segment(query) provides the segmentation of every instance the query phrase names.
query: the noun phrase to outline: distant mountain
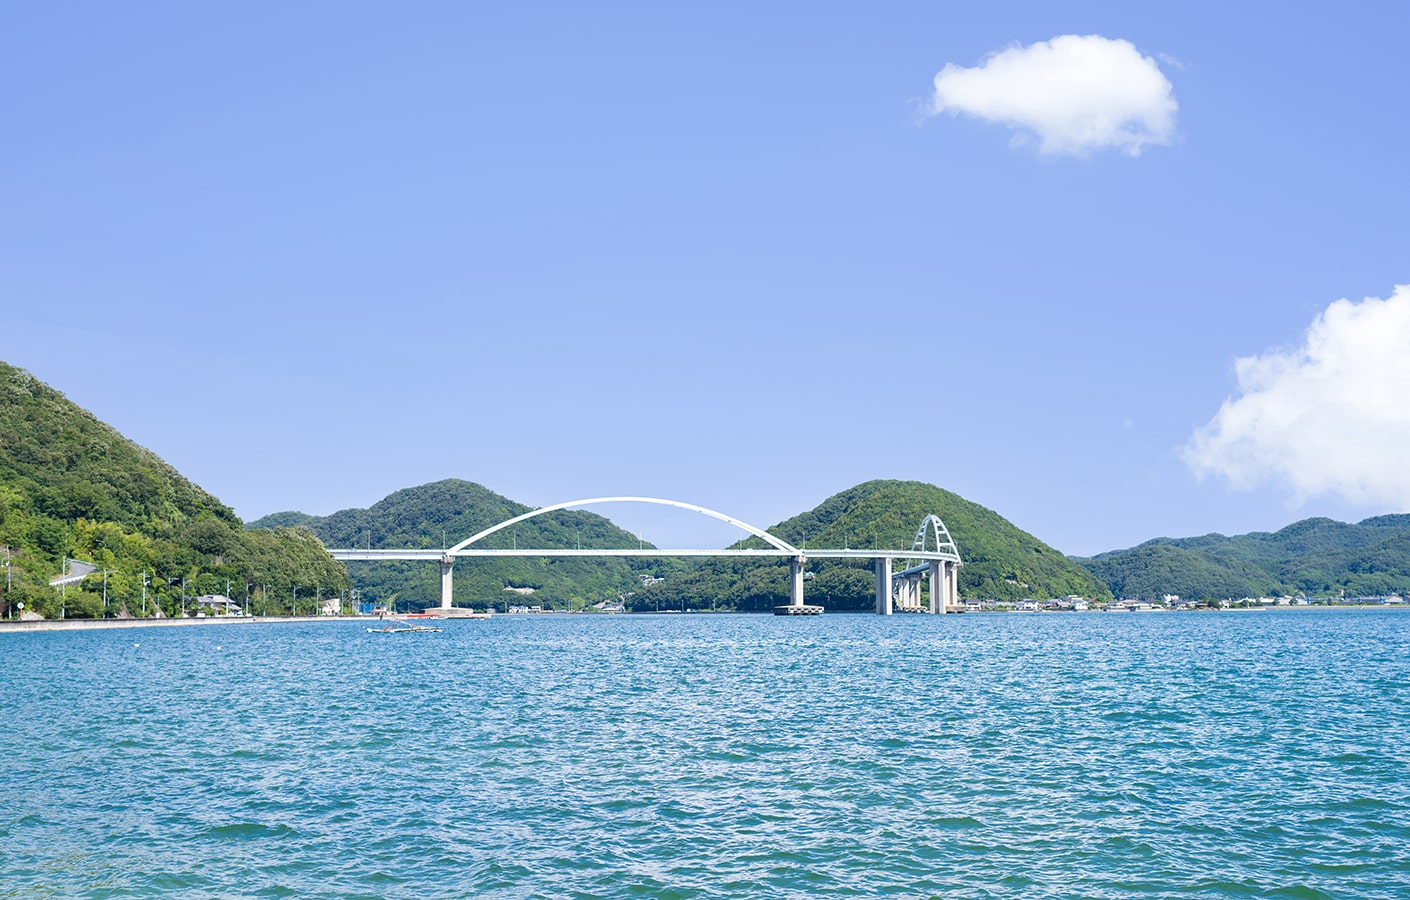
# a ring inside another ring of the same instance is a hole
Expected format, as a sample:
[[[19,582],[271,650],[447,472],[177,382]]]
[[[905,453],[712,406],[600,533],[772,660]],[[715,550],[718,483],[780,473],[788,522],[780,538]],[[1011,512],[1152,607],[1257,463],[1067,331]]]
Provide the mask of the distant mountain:
[[[878,480],[860,484],[831,497],[819,505],[767,530],[800,548],[910,548],[920,522],[931,513],[939,516],[952,534],[964,563],[959,574],[960,596],[995,599],[1046,598],[1075,594],[1090,598],[1106,598],[1111,595],[1103,583],[1055,549],[1023,531],[993,511],[933,485],[911,481]],[[745,609],[767,609],[786,595],[787,564],[717,559],[704,562],[694,571],[654,584],[631,599],[634,609],[696,608],[713,604]],[[870,561],[808,560],[813,577],[805,588],[806,597],[831,609],[871,609],[874,604],[874,577]],[[761,540],[752,537],[736,546],[764,546]]]
[[[11,548],[13,585],[0,601],[5,616],[21,601],[27,612],[74,617],[103,615],[102,575],[93,575],[58,592],[47,583],[60,572],[65,558],[84,560],[107,572],[108,611],[142,615],[143,577],[148,581],[146,612],[179,610],[182,578],[187,596],[230,593],[243,601],[246,584],[267,585],[265,609],[276,612],[299,588],[305,598],[336,595],[348,585],[341,565],[329,558],[309,532],[286,528],[249,536],[233,511],[148,450],[139,446],[26,371],[0,363],[0,543]]]
[[[307,526],[329,547],[442,548],[532,509],[469,481],[450,479],[396,491],[366,509],[346,509],[322,518],[288,511],[272,514],[249,524],[254,530],[292,521]],[[461,558],[455,564],[454,589],[456,606],[482,607],[507,603],[537,604],[558,609],[578,608],[616,597],[641,585],[637,573],[659,569],[661,563],[619,558],[520,557],[500,559]],[[562,510],[529,520],[484,540],[483,547],[594,548],[598,549],[639,547],[640,540],[599,515],[575,510]],[[406,611],[440,604],[439,566],[425,561],[376,563],[350,562],[347,569],[361,600],[392,603]]]
[[[270,529],[284,527],[309,527],[310,523],[317,521],[318,517],[304,513],[289,511],[269,514],[259,519],[257,524],[252,523],[249,528]]]
[[[1188,599],[1217,599],[1296,594],[1314,596],[1374,596],[1410,592],[1410,514],[1378,516],[1353,525],[1326,518],[1304,519],[1273,533],[1257,532],[1233,537],[1216,534],[1181,539],[1159,538],[1132,548],[1074,560],[1107,583],[1118,596],[1150,598],[1172,593]]]

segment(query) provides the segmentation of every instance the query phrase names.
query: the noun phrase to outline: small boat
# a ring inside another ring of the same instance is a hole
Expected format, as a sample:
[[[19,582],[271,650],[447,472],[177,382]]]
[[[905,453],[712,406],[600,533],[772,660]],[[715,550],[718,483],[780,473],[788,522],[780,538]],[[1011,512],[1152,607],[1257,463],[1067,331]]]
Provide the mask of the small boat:
[[[444,630],[440,627],[417,624],[403,624],[389,624],[381,628],[366,628],[367,633],[419,633],[440,632]]]
[[[441,627],[408,622],[404,616],[392,616],[385,620],[385,624],[379,628],[367,627],[366,632],[371,633],[418,633],[441,632]]]

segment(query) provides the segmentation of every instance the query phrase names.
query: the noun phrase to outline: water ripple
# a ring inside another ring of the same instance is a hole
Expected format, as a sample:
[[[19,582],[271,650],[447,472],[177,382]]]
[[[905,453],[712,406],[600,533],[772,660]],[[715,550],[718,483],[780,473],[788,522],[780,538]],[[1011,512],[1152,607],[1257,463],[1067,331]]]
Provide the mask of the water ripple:
[[[1410,895],[1410,794],[1398,754],[1410,737],[1410,648],[1403,613],[1301,610],[1250,614],[905,617],[828,616],[811,621],[738,616],[540,617],[452,623],[439,635],[371,636],[352,623],[148,631],[137,648],[122,632],[53,633],[0,637],[0,686],[8,721],[0,742],[8,777],[0,806],[0,897],[182,895],[236,897],[875,897],[1402,897]]]

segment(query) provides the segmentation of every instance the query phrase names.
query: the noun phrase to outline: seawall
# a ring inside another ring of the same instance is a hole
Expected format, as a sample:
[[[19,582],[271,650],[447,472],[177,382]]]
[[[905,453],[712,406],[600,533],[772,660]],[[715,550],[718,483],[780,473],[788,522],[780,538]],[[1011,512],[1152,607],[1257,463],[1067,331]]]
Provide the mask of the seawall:
[[[76,630],[201,626],[250,626],[289,623],[377,621],[369,617],[323,616],[281,617],[246,617],[96,619],[60,619],[8,620],[0,621],[0,634],[8,634]]]

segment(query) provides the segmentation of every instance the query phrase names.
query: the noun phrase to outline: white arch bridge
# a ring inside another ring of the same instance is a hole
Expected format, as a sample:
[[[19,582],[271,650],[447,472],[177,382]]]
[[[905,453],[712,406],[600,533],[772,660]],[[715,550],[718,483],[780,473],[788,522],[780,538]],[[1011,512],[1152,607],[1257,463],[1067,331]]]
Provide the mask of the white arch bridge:
[[[823,607],[804,604],[804,575],[806,559],[872,559],[876,576],[876,613],[889,616],[894,611],[944,613],[958,608],[957,571],[963,564],[954,541],[939,516],[929,515],[922,520],[910,550],[798,548],[756,526],[714,510],[680,501],[647,497],[597,497],[545,506],[498,523],[446,549],[378,549],[338,548],[327,551],[337,560],[347,561],[437,560],[441,567],[441,610],[452,608],[453,568],[457,558],[540,557],[715,557],[786,558],[790,561],[789,602],[775,608],[776,614],[801,615],[821,613]],[[734,525],[767,543],[767,548],[716,549],[576,548],[490,548],[478,545],[483,539],[532,518],[563,510],[592,505],[623,502],[660,505],[687,510]],[[930,579],[929,603],[921,607],[921,582]]]

